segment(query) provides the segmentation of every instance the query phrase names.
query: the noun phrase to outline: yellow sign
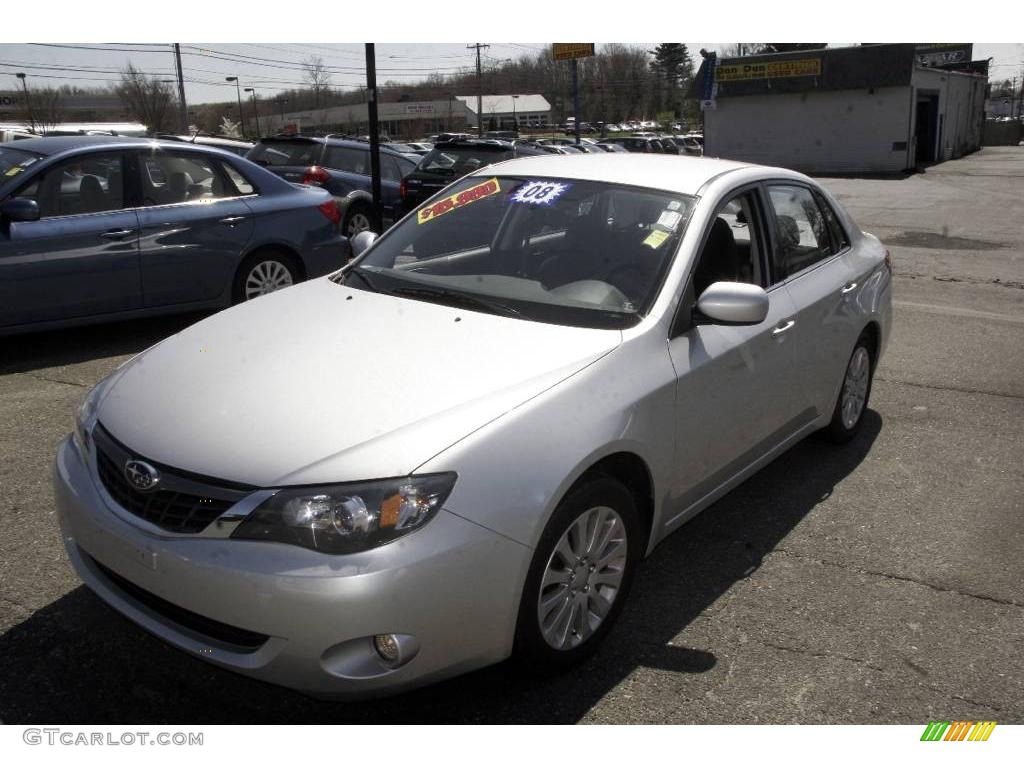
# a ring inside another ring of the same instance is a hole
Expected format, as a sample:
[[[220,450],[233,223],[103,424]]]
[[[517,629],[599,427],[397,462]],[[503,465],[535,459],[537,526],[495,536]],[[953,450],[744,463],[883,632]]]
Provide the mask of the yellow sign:
[[[486,197],[496,194],[500,191],[500,184],[496,178],[493,178],[469,188],[461,192],[450,195],[431,205],[421,209],[417,213],[417,220],[419,224],[423,224],[456,209]]]
[[[553,58],[556,60],[564,60],[588,57],[595,55],[595,47],[593,43],[553,43],[552,48]]]
[[[763,62],[740,64],[721,65],[716,68],[715,75],[716,81],[721,82],[760,79],[772,79],[793,77],[816,76],[821,75],[821,62],[819,58],[798,60]]]

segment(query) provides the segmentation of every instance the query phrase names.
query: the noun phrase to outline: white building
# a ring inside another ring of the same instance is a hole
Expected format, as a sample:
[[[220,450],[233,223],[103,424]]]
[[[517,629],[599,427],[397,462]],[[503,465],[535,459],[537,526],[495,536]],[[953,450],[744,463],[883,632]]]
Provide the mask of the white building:
[[[545,125],[551,122],[551,104],[540,94],[519,94],[497,95],[482,95],[480,107],[485,130]],[[456,96],[465,107],[470,125],[479,125],[477,111],[477,96]]]

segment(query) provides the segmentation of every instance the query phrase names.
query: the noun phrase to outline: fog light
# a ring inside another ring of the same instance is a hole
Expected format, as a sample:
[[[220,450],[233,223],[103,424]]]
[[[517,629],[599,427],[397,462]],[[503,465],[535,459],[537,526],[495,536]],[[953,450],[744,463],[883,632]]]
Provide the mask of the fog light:
[[[383,661],[389,664],[395,664],[399,662],[401,657],[401,652],[398,638],[393,634],[386,634],[374,636],[374,646],[376,651]]]

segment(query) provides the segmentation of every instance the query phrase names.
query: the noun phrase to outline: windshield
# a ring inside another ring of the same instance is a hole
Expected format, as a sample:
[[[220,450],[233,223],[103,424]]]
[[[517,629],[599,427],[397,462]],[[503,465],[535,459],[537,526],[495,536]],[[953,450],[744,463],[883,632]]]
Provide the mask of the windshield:
[[[35,153],[0,145],[0,184],[5,183],[26,170],[34,163],[41,159],[41,155]]]
[[[623,328],[634,324],[649,310],[693,208],[694,198],[684,195],[592,181],[478,176],[461,180],[390,230],[350,269],[336,279],[354,287],[546,322],[593,327]]]
[[[459,176],[466,175],[484,166],[504,160],[512,158],[513,152],[470,146],[464,147],[436,147],[423,157],[416,170],[434,173],[451,174]]]
[[[292,166],[315,165],[319,156],[320,144],[315,142],[293,141],[268,142],[264,141],[255,146],[247,155],[248,159],[264,166]]]

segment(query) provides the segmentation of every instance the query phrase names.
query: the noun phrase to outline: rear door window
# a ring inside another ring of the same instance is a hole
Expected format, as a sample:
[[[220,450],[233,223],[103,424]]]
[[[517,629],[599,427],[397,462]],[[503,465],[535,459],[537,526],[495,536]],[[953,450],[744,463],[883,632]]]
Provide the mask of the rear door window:
[[[227,197],[232,197],[238,194],[232,185],[228,184],[220,162],[212,157],[197,153],[158,150],[141,154],[138,172],[144,206],[167,205],[194,202],[206,202]]]

